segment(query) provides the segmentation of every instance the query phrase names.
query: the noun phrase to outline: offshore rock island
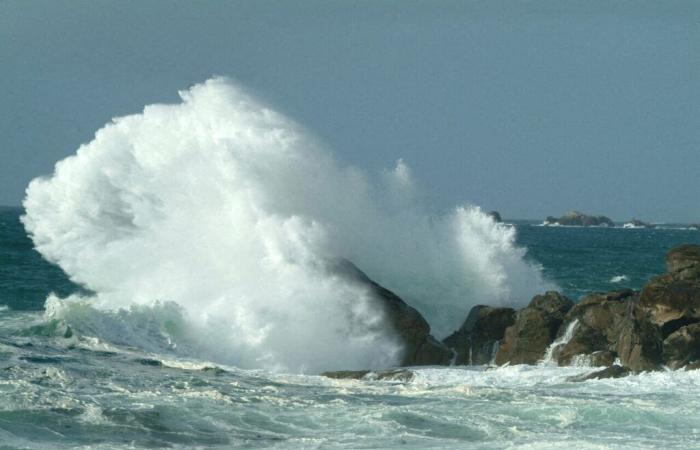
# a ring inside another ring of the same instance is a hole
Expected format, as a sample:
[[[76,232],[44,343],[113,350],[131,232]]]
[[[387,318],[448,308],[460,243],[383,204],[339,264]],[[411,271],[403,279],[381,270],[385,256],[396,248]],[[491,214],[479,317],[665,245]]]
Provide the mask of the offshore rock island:
[[[595,227],[614,227],[615,225],[611,219],[603,215],[589,215],[576,211],[571,211],[558,218],[549,215],[544,221],[544,225],[553,226],[572,226]]]
[[[392,293],[373,282],[353,266],[359,278],[370,285],[384,304],[390,320],[405,344],[406,350],[402,365],[487,365],[542,364],[600,367],[604,369],[573,380],[624,376],[631,373],[660,370],[666,367],[673,369],[700,369],[700,245],[683,245],[669,251],[666,258],[667,273],[651,279],[638,291],[628,289],[587,295],[576,303],[557,292],[551,291],[534,297],[526,308],[518,309],[479,305],[472,308],[462,326],[440,343],[429,334],[430,328],[420,314]],[[403,380],[411,377],[405,370],[389,370],[380,372],[362,371],[327,372],[323,375],[338,378],[381,379]]]

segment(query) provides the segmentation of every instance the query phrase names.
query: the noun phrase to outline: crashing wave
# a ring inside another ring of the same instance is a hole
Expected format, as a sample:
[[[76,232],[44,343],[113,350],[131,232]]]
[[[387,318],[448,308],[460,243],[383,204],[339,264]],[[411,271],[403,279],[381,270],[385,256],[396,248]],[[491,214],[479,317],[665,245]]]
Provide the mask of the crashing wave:
[[[328,151],[299,125],[262,104],[225,78],[214,78],[180,93],[182,103],[147,105],[142,113],[114,119],[73,155],[57,163],[52,177],[33,179],[27,190],[23,222],[37,249],[45,258],[59,265],[75,281],[93,292],[88,310],[70,303],[65,320],[81,320],[97,311],[128,311],[117,318],[141,322],[146,307],[157,317],[163,304],[177,304],[184,323],[190,324],[203,355],[243,366],[299,371],[314,371],[337,367],[364,368],[388,366],[396,362],[398,351],[392,331],[382,326],[382,316],[367,290],[329,272],[325,262],[336,257],[348,258],[375,280],[398,294],[425,316],[440,337],[457,328],[473,304],[520,306],[535,293],[551,288],[542,278],[540,269],[525,261],[525,250],[515,245],[515,229],[496,223],[476,206],[460,206],[442,215],[433,215],[419,200],[411,169],[400,159],[395,168],[375,177],[354,167],[341,167]],[[112,327],[111,320],[89,322],[95,333],[130,333],[129,327]]]

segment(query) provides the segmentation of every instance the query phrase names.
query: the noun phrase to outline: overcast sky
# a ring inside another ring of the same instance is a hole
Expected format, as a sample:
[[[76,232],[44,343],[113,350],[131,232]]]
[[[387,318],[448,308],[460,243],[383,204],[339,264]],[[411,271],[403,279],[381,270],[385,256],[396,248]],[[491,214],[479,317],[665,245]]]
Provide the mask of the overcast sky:
[[[277,2],[55,1],[0,0],[0,204],[19,205],[30,178],[51,173],[54,162],[72,153],[112,117],[141,111],[145,104],[178,101],[177,91],[216,74],[231,76],[325,140],[340,161],[379,173],[403,157],[437,209],[467,202],[498,210],[507,218],[541,218],[574,209],[624,220],[633,217],[656,221],[700,221],[700,1],[539,1],[395,2],[281,1]]]

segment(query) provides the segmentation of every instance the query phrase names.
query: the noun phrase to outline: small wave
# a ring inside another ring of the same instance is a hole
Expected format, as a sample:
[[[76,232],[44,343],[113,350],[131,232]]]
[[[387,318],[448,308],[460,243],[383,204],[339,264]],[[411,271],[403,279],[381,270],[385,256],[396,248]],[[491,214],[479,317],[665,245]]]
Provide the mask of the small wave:
[[[0,312],[9,311],[10,309],[10,307],[6,305],[0,305]]]
[[[616,275],[618,276],[614,276],[608,281],[611,283],[619,283],[624,282],[629,280],[629,278],[625,275]]]

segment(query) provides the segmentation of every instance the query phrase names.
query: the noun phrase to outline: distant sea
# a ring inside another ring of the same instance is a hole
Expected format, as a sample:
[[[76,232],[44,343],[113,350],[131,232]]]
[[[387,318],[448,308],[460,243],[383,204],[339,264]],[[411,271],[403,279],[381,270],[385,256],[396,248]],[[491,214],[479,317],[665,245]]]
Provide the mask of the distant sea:
[[[142,311],[102,313],[80,305],[68,316],[55,315],[59,300],[45,301],[51,292],[59,299],[81,290],[57,267],[48,263],[35,251],[19,220],[20,208],[0,208],[0,449],[107,448],[577,448],[698,448],[700,433],[700,372],[664,372],[636,375],[621,379],[573,383],[566,379],[589,368],[544,366],[420,368],[411,382],[368,382],[332,380],[318,376],[242,369],[178,355],[177,349],[148,344],[160,340],[177,325]],[[518,245],[528,248],[526,258],[542,267],[543,274],[573,300],[593,291],[641,287],[646,280],[665,271],[664,255],[670,248],[683,243],[700,243],[700,232],[677,225],[648,229],[541,227],[537,222],[515,221]],[[143,346],[126,337],[140,335]]]

